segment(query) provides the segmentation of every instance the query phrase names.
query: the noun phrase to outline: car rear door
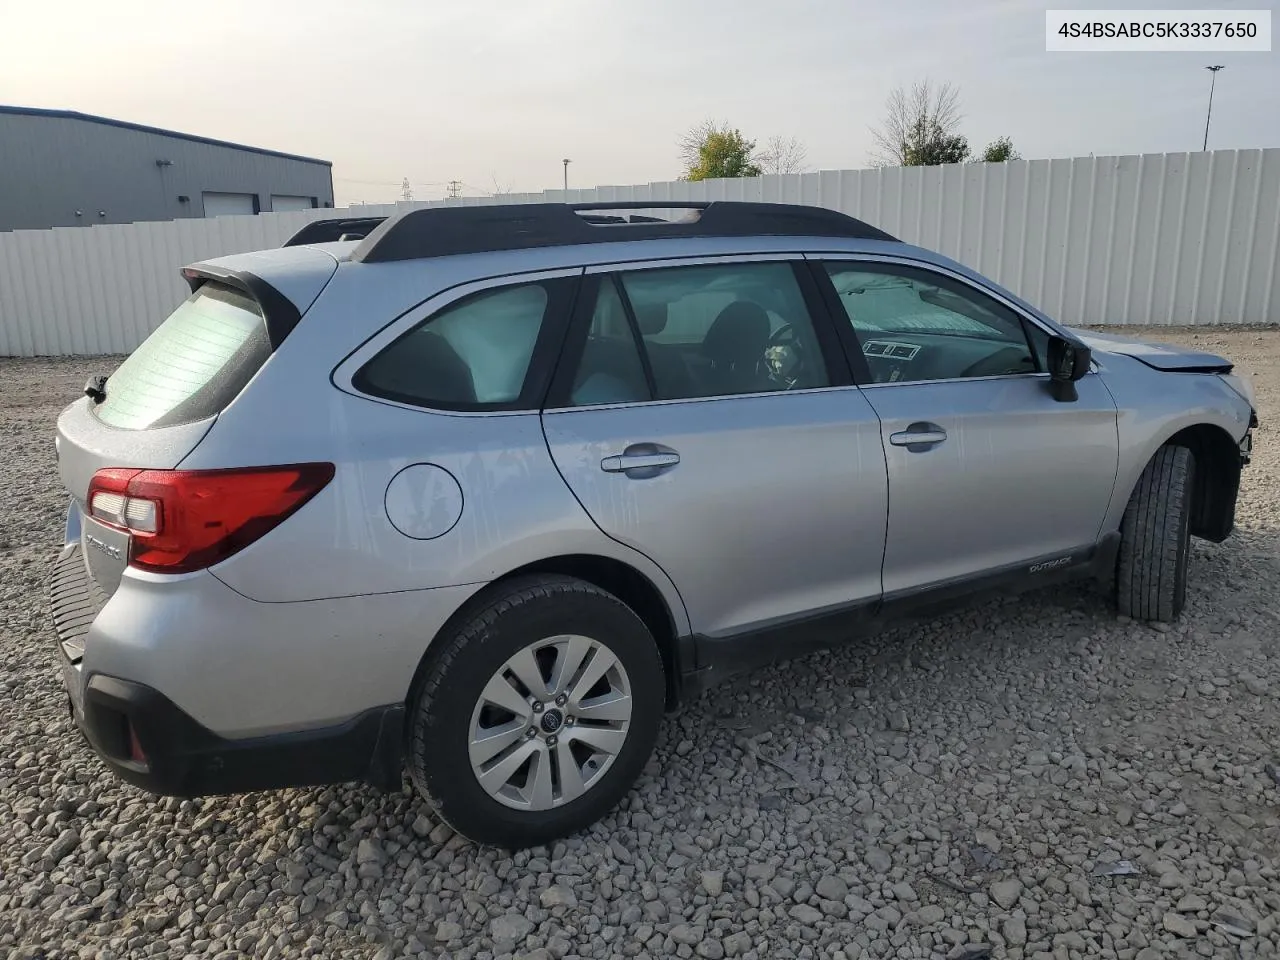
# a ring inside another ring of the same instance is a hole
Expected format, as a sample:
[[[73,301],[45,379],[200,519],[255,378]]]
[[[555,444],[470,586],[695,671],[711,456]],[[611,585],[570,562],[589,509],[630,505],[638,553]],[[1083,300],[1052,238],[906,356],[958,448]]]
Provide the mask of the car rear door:
[[[1097,542],[1114,487],[1118,455],[1116,406],[1100,377],[1091,372],[1077,383],[1078,400],[1058,403],[1049,393],[1044,358],[1050,333],[993,292],[951,271],[884,258],[823,258],[815,272],[841,329],[866,398],[879,416],[889,484],[889,507],[883,582],[886,599],[992,573],[1032,574],[1086,559]]]
[[[804,266],[778,256],[728,260],[655,262],[589,271],[563,361],[542,419],[549,449],[566,482],[603,533],[648,555],[667,572],[681,593],[694,632],[724,638],[773,625],[824,609],[878,600],[886,508],[886,475],[875,412],[851,381],[831,325],[815,324],[816,287]]]

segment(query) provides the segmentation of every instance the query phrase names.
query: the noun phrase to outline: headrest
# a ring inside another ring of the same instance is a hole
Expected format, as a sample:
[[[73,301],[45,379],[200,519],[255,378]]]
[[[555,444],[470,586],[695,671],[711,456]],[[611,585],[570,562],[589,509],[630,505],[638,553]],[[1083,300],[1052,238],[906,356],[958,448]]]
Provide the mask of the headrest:
[[[738,300],[722,309],[707,332],[702,345],[703,354],[718,360],[736,362],[758,358],[766,345],[770,334],[770,320],[765,310],[754,302]]]
[[[634,305],[637,323],[642,335],[651,336],[662,332],[667,324],[668,312],[668,304],[662,303],[660,304]]]

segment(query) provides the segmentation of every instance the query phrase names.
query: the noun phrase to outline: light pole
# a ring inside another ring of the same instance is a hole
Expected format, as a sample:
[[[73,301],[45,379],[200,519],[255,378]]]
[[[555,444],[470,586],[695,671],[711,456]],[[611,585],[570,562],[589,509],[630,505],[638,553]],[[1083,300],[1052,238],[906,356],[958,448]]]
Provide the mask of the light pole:
[[[1212,106],[1213,93],[1216,80],[1216,73],[1222,69],[1224,69],[1224,65],[1212,65],[1205,68],[1211,72],[1211,85],[1206,121],[1204,140],[1202,151],[1207,151],[1207,143]]]
[[[564,172],[564,189],[567,193],[568,185],[567,173],[569,164],[572,162],[568,157],[562,160]]]

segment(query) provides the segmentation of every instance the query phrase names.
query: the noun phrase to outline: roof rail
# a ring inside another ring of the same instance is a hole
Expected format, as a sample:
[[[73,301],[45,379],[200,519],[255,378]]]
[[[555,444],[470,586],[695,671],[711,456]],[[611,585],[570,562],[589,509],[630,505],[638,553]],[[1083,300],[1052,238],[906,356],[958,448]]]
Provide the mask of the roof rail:
[[[386,218],[385,217],[322,219],[312,221],[304,226],[284,243],[283,247],[330,242],[345,239],[362,239]]]
[[[473,253],[657,238],[781,236],[847,238],[894,241],[894,237],[853,217],[820,206],[726,201],[695,202],[654,200],[581,204],[545,203],[416,208],[386,219],[366,236],[350,257],[355,262],[384,262]],[[616,211],[686,209],[696,212],[697,216],[672,222],[645,215],[619,216]],[[595,214],[591,211],[610,211],[612,215]]]

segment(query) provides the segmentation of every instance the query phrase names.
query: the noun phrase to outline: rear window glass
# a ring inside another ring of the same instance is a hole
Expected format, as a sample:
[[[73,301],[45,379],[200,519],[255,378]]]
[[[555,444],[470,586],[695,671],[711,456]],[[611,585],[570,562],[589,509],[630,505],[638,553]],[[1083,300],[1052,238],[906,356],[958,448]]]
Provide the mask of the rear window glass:
[[[103,423],[126,429],[145,429],[205,419],[220,412],[239,392],[271,353],[263,316],[255,301],[235,289],[209,281],[196,290],[141,344],[107,380],[106,399],[94,409]]]

